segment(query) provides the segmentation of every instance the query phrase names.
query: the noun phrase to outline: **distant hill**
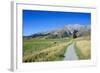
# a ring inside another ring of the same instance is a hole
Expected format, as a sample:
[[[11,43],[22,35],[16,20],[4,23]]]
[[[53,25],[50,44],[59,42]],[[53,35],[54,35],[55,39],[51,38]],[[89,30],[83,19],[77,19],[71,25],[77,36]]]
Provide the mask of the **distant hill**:
[[[45,32],[42,32],[30,35],[31,36],[24,36],[24,38],[34,38],[38,37],[51,38],[59,38],[68,37],[72,36],[74,31],[77,31],[77,35],[80,36],[86,36],[91,34],[91,26],[89,25],[84,25],[76,24],[72,25],[68,24],[70,25],[65,25],[64,27],[53,30]]]

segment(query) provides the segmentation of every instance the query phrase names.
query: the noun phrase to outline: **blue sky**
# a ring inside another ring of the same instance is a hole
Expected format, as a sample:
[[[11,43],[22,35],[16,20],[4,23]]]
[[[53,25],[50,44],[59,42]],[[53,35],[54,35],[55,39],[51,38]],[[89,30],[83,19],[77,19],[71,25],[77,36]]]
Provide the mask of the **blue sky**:
[[[23,35],[26,36],[39,32],[43,32],[51,30],[58,28],[61,28],[65,26],[65,25],[72,24],[72,25],[77,24],[86,25],[90,25],[91,23],[91,14],[89,13],[85,13],[71,12],[62,12],[48,11],[43,11],[29,10],[23,10]]]

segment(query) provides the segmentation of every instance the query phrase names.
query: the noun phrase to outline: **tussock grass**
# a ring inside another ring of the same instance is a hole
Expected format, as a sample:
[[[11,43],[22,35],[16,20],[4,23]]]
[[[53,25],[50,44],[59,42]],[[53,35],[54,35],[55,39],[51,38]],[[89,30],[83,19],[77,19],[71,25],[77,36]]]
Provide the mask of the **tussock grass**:
[[[91,42],[89,37],[81,37],[80,39],[76,40],[76,46],[75,44],[77,54],[79,57],[79,59],[90,59],[91,57]]]

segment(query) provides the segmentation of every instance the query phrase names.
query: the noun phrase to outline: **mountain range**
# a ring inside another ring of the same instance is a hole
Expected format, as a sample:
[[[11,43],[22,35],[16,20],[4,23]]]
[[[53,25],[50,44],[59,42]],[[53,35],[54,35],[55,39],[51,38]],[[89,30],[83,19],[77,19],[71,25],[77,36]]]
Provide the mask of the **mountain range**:
[[[91,26],[89,25],[73,24],[75,25],[71,24],[68,24],[63,27],[61,28],[58,28],[54,30],[43,32],[41,32],[29,35],[30,36],[24,36],[24,38],[34,38],[38,37],[51,38],[59,38],[68,37],[72,36],[74,31],[77,31],[77,36],[84,36],[91,35]]]

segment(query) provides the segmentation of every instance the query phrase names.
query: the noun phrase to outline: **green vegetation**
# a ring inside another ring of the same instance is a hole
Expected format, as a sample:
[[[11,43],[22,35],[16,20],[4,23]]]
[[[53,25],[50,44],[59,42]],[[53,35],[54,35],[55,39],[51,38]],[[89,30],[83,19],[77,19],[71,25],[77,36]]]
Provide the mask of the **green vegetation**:
[[[32,38],[28,39],[23,39],[23,62],[33,62],[48,61],[56,61],[63,60],[65,51],[67,47],[71,42],[71,38],[58,38],[52,39],[38,38]]]
[[[88,36],[89,37],[84,36],[86,37],[77,37],[77,38],[73,40],[72,38],[51,38],[53,39],[49,38],[51,39],[41,38],[35,38],[23,39],[23,62],[34,62],[49,61],[60,61],[64,59],[64,53],[66,52],[67,48],[67,46],[71,44],[74,40],[75,44],[75,46],[76,52],[79,58],[79,60],[81,60],[90,59],[91,57],[91,49],[90,44],[91,46],[90,41],[90,37]]]

